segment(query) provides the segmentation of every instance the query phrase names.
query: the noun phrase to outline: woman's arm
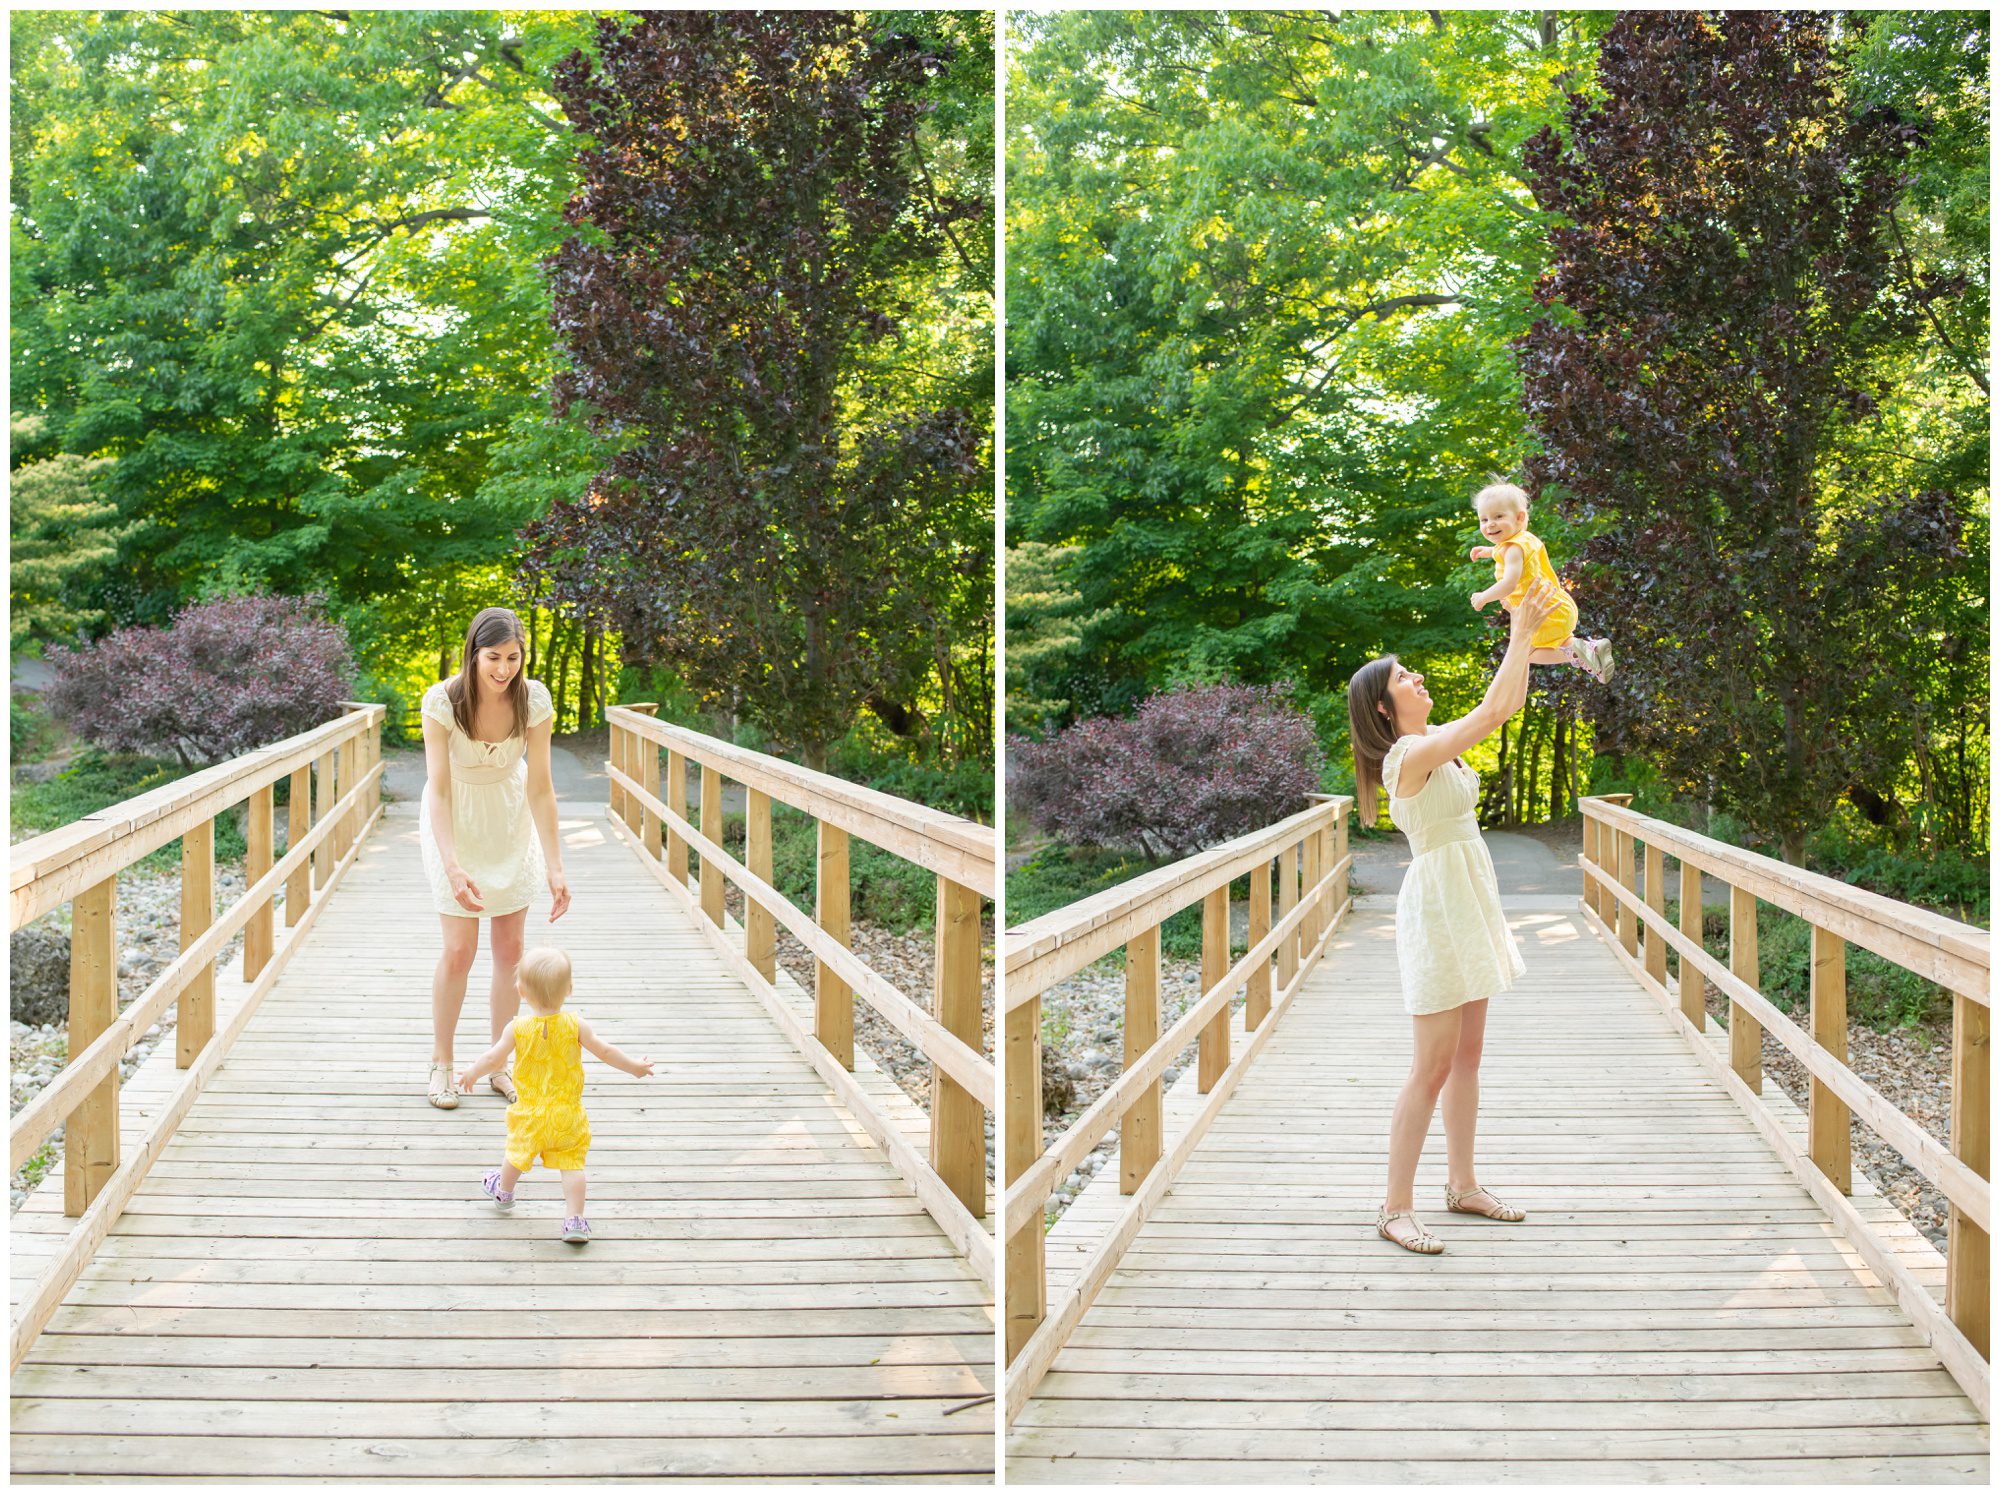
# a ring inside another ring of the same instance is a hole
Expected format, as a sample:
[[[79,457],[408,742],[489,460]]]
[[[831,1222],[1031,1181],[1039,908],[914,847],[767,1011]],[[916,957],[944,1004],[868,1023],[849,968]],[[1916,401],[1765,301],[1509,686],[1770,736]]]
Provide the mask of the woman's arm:
[[[649,1076],[653,1073],[654,1063],[644,1056],[635,1061],[614,1046],[598,1037],[587,1022],[578,1018],[579,1040],[583,1047],[602,1061],[637,1077]]]
[[[553,787],[551,761],[552,725],[551,717],[528,728],[526,733],[528,766],[526,796],[535,828],[544,852],[546,872],[552,897],[551,923],[560,918],[569,906],[570,896],[562,864],[556,796]]]
[[[504,1064],[514,1045],[514,1031],[511,1022],[493,1046],[463,1071],[456,1082],[461,1091],[469,1090],[477,1079],[489,1073],[497,1072]]]
[[[1501,559],[1502,573],[1491,587],[1473,594],[1470,600],[1475,611],[1482,611],[1485,606],[1511,595],[1519,584],[1523,573],[1524,561],[1522,552],[1517,545],[1504,546],[1504,554]]]
[[[454,899],[469,912],[477,913],[483,910],[482,896],[474,883],[463,871],[456,858],[449,762],[449,727],[426,714],[422,718],[427,776],[424,791],[431,829]]]
[[[1509,643],[1505,655],[1481,702],[1463,717],[1433,729],[1406,749],[1399,775],[1398,793],[1405,797],[1419,792],[1433,770],[1457,757],[1500,729],[1526,702],[1533,632],[1553,611],[1557,600],[1555,591],[1545,579],[1532,586],[1511,614]]]

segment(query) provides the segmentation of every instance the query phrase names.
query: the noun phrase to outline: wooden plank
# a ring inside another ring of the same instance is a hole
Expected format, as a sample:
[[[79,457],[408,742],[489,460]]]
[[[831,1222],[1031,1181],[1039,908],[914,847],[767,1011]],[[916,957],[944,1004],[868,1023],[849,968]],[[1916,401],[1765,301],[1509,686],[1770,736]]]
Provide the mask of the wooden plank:
[[[1005,1062],[1003,1073],[1006,1095],[1002,1125],[1004,1177],[1010,1192],[1039,1160],[1043,1150],[1043,1113],[1039,998],[1024,1003],[1004,1008]],[[1017,1225],[1001,1224],[1006,1237],[1004,1358],[1011,1364],[1042,1323],[1047,1307],[1043,1223],[1038,1213]]]
[[[1272,922],[1272,898],[1271,869],[1268,864],[1261,864],[1250,874],[1247,937],[1250,946],[1255,946],[1269,933]],[[1253,968],[1246,987],[1246,1028],[1255,1029],[1269,1012],[1272,989],[1272,972],[1269,962],[1259,962]]]
[[[680,751],[669,750],[667,780],[664,788],[664,802],[676,818],[687,819],[687,760]],[[689,873],[687,844],[674,827],[669,825],[666,830],[666,872],[680,885],[686,885]]]
[[[773,881],[771,802],[769,796],[760,790],[747,790],[746,816],[746,864],[750,872],[768,883]],[[754,968],[767,980],[775,979],[775,926],[770,912],[754,899],[746,898],[744,919],[746,956]],[[646,813],[655,843],[658,837],[658,819],[649,808]]]
[[[817,827],[817,869],[815,889],[815,923],[834,942],[844,947],[850,946],[850,881],[848,836],[845,830],[823,821]],[[815,1033],[821,1044],[847,1068],[853,1068],[853,995],[851,987],[825,960],[815,960]]]
[[[289,775],[288,800],[288,848],[296,848],[304,841],[310,829],[310,768],[302,767]],[[285,887],[285,921],[288,929],[296,927],[304,918],[311,896],[311,868],[302,860],[287,879]]]
[[[1202,906],[1201,987],[1204,993],[1211,991],[1229,970],[1229,889],[1226,883],[1204,895]],[[1229,1015],[1226,1004],[1200,1033],[1197,1058],[1200,1089],[1205,1093],[1212,1089],[1229,1065]]]
[[[725,842],[722,809],[722,776],[715,768],[703,766],[701,782],[701,834],[720,846]],[[722,870],[708,854],[700,857],[700,909],[712,925],[720,927],[723,921],[724,895]]]
[[[180,877],[179,949],[184,953],[199,943],[214,922],[214,822],[210,820],[190,829],[183,835]],[[179,1067],[189,1068],[213,1034],[215,1023],[215,963],[206,960],[190,977],[179,998],[176,1044]]]
[[[1275,913],[1278,920],[1283,921],[1297,903],[1299,883],[1299,848],[1294,844],[1281,849],[1277,856],[1278,878],[1278,893]],[[1277,954],[1276,984],[1281,989],[1289,985],[1297,972],[1301,944],[1295,936],[1280,944]]]
[[[1730,886],[1730,970],[1749,988],[1762,989],[1756,899],[1746,889]],[[1730,1009],[1730,1049],[1732,1069],[1752,1093],[1762,1092],[1762,1058],[1763,1030],[1741,1003],[1732,998]]]
[[[255,791],[248,800],[246,828],[246,883],[252,887],[271,870],[274,863],[275,811],[273,786],[268,784]],[[274,898],[259,899],[258,907],[245,928],[242,948],[244,981],[253,982],[271,959],[275,941]]]
[[[1616,873],[1619,885],[1629,892],[1636,892],[1636,851],[1634,836],[1626,830],[1617,830],[1615,834],[1617,861]],[[1627,903],[1620,902],[1617,917],[1617,939],[1627,955],[1636,955],[1638,948],[1638,933],[1636,916]]]
[[[1142,1062],[1147,1052],[1159,1039],[1162,1021],[1160,931],[1155,927],[1136,935],[1126,947],[1122,1069],[1128,1071]],[[1160,1157],[1162,1144],[1162,1087],[1157,1077],[1148,1083],[1120,1120],[1120,1193],[1134,1194]]]
[[[1681,932],[1698,945],[1703,936],[1703,912],[1701,873],[1690,863],[1684,860],[1680,864],[1679,916]],[[1678,994],[1682,1013],[1698,1033],[1706,1028],[1705,980],[1694,962],[1683,960],[1678,963]],[[1665,945],[1661,945],[1661,956],[1664,980]]]
[[[633,764],[630,769],[646,796],[659,797],[660,755],[658,745],[633,734]],[[662,849],[662,824],[656,812],[641,802],[640,846],[644,854],[655,859],[660,857]],[[649,716],[657,716],[658,702],[632,703],[630,709]]]
[[[116,874],[75,897],[72,903],[68,1029],[68,1053],[81,1053],[115,1020],[117,1009]],[[68,1117],[64,1143],[64,1213],[81,1217],[100,1194],[120,1164],[119,1077],[114,1068],[78,1103]]]
[[[1955,996],[1951,1082],[1951,1140],[1953,1154],[1982,1179],[1990,1179],[1990,1013],[1984,1006],[1959,995]],[[1953,1321],[1978,1353],[1990,1359],[1990,1234],[1954,1203],[1948,1218],[1946,1308]]]
[[[1844,1065],[1848,1056],[1845,956],[1845,942],[1827,931],[1814,926],[1811,939],[1810,1030],[1815,1044]],[[1842,1194],[1852,1193],[1851,1146],[1851,1113],[1816,1073],[1808,1077],[1809,1156]]]
[[[977,892],[939,876],[936,885],[934,984],[934,1011],[939,1024],[976,1052],[983,1042],[980,897]],[[986,1214],[985,1106],[934,1061],[931,1076],[931,1166],[975,1218]]]

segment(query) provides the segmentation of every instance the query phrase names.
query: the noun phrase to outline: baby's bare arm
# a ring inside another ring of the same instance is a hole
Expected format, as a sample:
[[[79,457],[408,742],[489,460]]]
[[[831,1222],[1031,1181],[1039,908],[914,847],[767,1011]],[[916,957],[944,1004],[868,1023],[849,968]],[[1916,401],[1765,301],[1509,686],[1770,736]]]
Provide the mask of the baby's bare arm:
[[[504,1063],[514,1044],[514,1030],[510,1023],[495,1044],[461,1073],[459,1080],[461,1087],[468,1087],[479,1078],[488,1073],[497,1072]]]
[[[1510,596],[1520,583],[1524,565],[1522,554],[1518,547],[1508,546],[1501,560],[1502,574],[1491,587],[1474,594],[1471,600],[1475,610],[1482,610],[1485,606]]]
[[[586,1021],[578,1020],[579,1039],[582,1046],[600,1060],[636,1077],[644,1077],[653,1074],[654,1063],[644,1056],[635,1060],[598,1036]]]

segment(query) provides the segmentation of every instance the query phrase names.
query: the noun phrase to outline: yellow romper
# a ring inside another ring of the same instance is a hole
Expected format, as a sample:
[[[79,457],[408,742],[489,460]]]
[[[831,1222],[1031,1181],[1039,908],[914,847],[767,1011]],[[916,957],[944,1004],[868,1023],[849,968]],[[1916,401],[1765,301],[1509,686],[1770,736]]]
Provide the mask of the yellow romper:
[[[526,1174],[538,1155],[545,1166],[557,1169],[582,1169],[592,1135],[581,1101],[584,1079],[578,1021],[572,1013],[560,1011],[547,1016],[528,1014],[515,1019],[513,1076],[519,1097],[508,1107],[506,1162]]]
[[[1576,604],[1555,574],[1544,542],[1524,529],[1520,534],[1494,547],[1495,580],[1499,580],[1504,571],[1504,551],[1509,546],[1519,547],[1524,561],[1520,583],[1504,601],[1510,609],[1517,605],[1539,577],[1554,586],[1559,599],[1556,607],[1530,639],[1533,648],[1561,648],[1572,640],[1579,616]]]

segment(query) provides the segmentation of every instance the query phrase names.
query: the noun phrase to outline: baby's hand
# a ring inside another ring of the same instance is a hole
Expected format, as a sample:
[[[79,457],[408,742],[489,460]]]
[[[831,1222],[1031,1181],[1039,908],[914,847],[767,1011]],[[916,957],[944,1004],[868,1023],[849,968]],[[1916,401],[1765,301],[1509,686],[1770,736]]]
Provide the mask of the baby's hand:
[[[463,1094],[470,1094],[475,1078],[472,1068],[467,1068],[458,1075],[455,1082],[457,1090]]]
[[[636,1062],[632,1072],[635,1077],[647,1077],[652,1075],[654,1070],[654,1062],[645,1056],[641,1056]]]
[[[1485,592],[1471,594],[1470,601],[1472,607],[1475,612],[1481,612],[1492,600]]]
[[[1486,546],[1474,546],[1470,552],[1470,560],[1490,560],[1494,554],[1494,547]]]

